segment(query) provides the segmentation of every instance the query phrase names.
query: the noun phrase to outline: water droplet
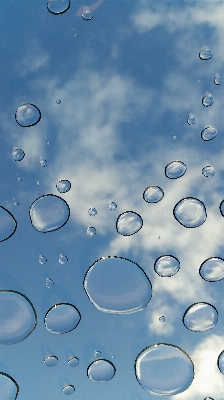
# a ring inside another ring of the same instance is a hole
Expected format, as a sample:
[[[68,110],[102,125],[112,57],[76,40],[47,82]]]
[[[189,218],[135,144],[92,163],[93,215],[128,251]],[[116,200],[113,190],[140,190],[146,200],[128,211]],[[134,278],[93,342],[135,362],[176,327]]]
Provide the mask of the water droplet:
[[[111,201],[108,206],[109,210],[112,211],[116,210],[117,208],[117,204],[115,202]]]
[[[60,254],[59,258],[59,262],[60,264],[64,264],[68,262],[68,260],[67,256],[66,256],[62,254]]]
[[[158,239],[161,239],[161,236],[158,236]]]
[[[164,192],[163,191],[160,187],[152,185],[146,188],[143,194],[143,199],[147,202],[152,203],[156,203],[160,201],[161,201],[164,196]]]
[[[1,394],[2,400],[14,400],[16,399],[19,392],[19,387],[17,383],[12,377],[5,373],[1,372],[0,373],[0,382]]]
[[[59,334],[63,334],[71,331],[76,328],[80,321],[81,317],[81,316],[78,310],[74,305],[66,303],[59,303],[61,304],[56,304],[50,308],[47,312],[45,316],[45,320],[44,320],[46,328],[52,333]]]
[[[0,344],[14,344],[22,341],[28,336],[29,336],[36,326],[37,322],[37,318],[35,310],[33,306],[27,297],[20,293],[10,290],[5,291],[0,289]]]
[[[106,257],[98,260],[89,268],[85,276],[84,283],[85,290],[90,300],[98,310],[105,312],[116,314],[128,314],[143,310],[149,302],[151,298],[152,292],[151,284],[147,276],[141,267],[137,264],[127,259],[119,257]]]
[[[179,347],[167,344],[159,343],[150,346],[143,350],[136,358],[135,367],[136,377],[138,381],[145,390],[155,395],[162,395],[171,396],[184,392],[191,384],[194,377],[194,366],[189,356]]]
[[[87,234],[92,237],[93,236],[96,234],[96,229],[93,227],[89,226],[87,229]]]
[[[206,107],[207,107],[211,106],[214,102],[214,96],[210,93],[206,93],[202,100],[202,104]]]
[[[41,185],[40,181],[37,181],[37,185],[40,186]]]
[[[181,161],[171,161],[165,168],[165,175],[170,179],[176,179],[182,177],[185,173],[187,169],[186,165]]]
[[[203,60],[208,60],[212,58],[213,56],[213,55],[209,47],[203,47],[199,54],[200,59]]]
[[[54,367],[58,362],[58,357],[50,355],[48,355],[44,360],[45,366],[50,367]]]
[[[61,100],[60,99],[56,99],[56,104],[61,104]]]
[[[56,15],[65,13],[69,8],[70,6],[70,1],[68,0],[48,0],[47,7],[48,11]]]
[[[202,173],[205,177],[213,177],[215,175],[215,171],[214,167],[210,166],[205,166],[204,168],[203,166]]]
[[[173,212],[175,219],[181,224],[185,227],[190,228],[194,228],[198,227],[203,224],[206,220],[207,216],[206,211],[206,209],[203,203],[203,202],[198,199],[190,197],[180,200],[175,206]]]
[[[86,8],[88,9],[84,9],[82,14],[82,18],[87,21],[92,20],[93,16],[94,16],[90,9]]]
[[[172,137],[173,142],[174,141],[178,140],[177,139],[177,138],[174,134]]]
[[[62,390],[64,395],[70,395],[75,391],[75,387],[72,385],[65,385]]]
[[[17,227],[17,223],[15,219],[11,213],[6,209],[4,207],[0,206],[0,242],[5,240],[11,237],[15,232]]]
[[[54,284],[53,280],[49,279],[51,278],[46,278],[46,287],[48,288],[52,288]]]
[[[194,125],[196,122],[196,118],[191,112],[188,117],[187,122],[189,125]]]
[[[204,128],[202,132],[201,133],[201,137],[204,141],[208,141],[211,140],[217,136],[217,131],[214,127],[210,126],[209,126],[205,128]]]
[[[47,143],[48,147],[50,144],[49,140]]]
[[[222,351],[219,356],[218,358],[217,365],[218,363],[218,367],[221,373],[224,374],[224,351]]]
[[[47,165],[47,160],[45,160],[41,158],[40,161],[41,168],[42,167],[46,167]]]
[[[199,302],[192,305],[187,309],[183,317],[183,322],[186,328],[192,331],[198,331],[203,332],[211,329],[217,324],[218,318],[218,313],[215,307],[207,303],[203,302]]]
[[[98,213],[97,212],[96,208],[92,207],[90,207],[88,211],[88,213],[90,216],[94,216]]]
[[[128,236],[132,235],[136,233],[141,229],[143,225],[143,221],[140,215],[132,211],[126,211],[118,216],[116,224],[116,228],[118,233],[124,236]]]
[[[111,380],[114,376],[116,371],[114,366],[110,361],[103,359],[99,360],[96,360],[90,364],[87,370],[87,372],[88,378],[95,382],[105,382]]]
[[[115,358],[115,354],[111,354],[111,357],[114,358]]]
[[[25,153],[22,149],[14,148],[12,152],[12,156],[15,161],[20,161],[25,157]]]
[[[220,204],[220,208],[219,206],[221,214],[224,218],[224,199]]]
[[[19,177],[16,179],[20,182],[23,180],[21,179],[23,178]]]
[[[29,103],[25,103],[27,104],[23,104],[17,108],[15,116],[16,121],[20,126],[25,127],[29,127],[35,125],[39,122],[41,118],[41,114],[39,109],[34,105]]]
[[[159,319],[160,322],[165,322],[166,320],[165,316],[160,316]]]
[[[41,255],[39,255],[39,263],[41,264],[45,264],[47,262],[47,258],[45,256]]]
[[[49,194],[40,197],[33,202],[30,208],[30,217],[32,226],[38,231],[43,233],[50,232],[57,230],[64,226],[68,220],[70,215],[70,211],[68,205],[64,200],[59,197],[54,195]]]
[[[19,202],[13,198],[13,202],[14,206],[19,206]]]
[[[74,34],[74,38],[78,38],[78,34]]]
[[[56,187],[58,191],[58,192],[63,193],[65,193],[69,191],[71,187],[71,185],[70,181],[66,180],[60,180],[56,185]]]
[[[180,264],[179,260],[175,257],[171,255],[162,255],[164,256],[160,256],[155,262],[154,267],[156,273],[162,277],[169,277],[173,276],[178,272],[180,268]]]
[[[95,351],[94,353],[94,357],[97,358],[101,357],[101,351]]]
[[[216,257],[211,257],[203,262],[199,270],[199,275],[200,273],[201,277],[207,281],[213,282],[218,281],[224,279],[224,261],[222,258]]]
[[[214,79],[214,83],[217,85],[219,85],[223,82],[222,81],[221,77],[217,72],[216,75]]]
[[[80,362],[78,358],[76,357],[70,357],[68,361],[68,365],[71,367],[75,367],[78,366],[79,362]]]

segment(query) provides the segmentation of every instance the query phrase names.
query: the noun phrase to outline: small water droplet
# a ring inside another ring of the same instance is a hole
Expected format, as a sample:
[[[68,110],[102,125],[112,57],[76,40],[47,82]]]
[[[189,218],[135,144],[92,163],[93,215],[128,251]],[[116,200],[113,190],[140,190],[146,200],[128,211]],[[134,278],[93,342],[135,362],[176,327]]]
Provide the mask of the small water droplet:
[[[220,204],[220,208],[219,206],[221,214],[224,218],[224,199]]]
[[[63,193],[65,193],[69,191],[71,187],[71,185],[70,181],[66,180],[60,180],[56,185],[56,187],[58,191],[58,192]]]
[[[61,100],[60,99],[56,99],[56,104],[61,104]]]
[[[58,357],[50,355],[48,355],[44,360],[45,366],[50,367],[54,367],[58,362]]]
[[[167,178],[172,179],[176,179],[182,177],[186,172],[187,168],[185,164],[181,161],[171,161],[165,168],[165,174]]]
[[[45,256],[41,255],[39,255],[39,263],[43,265],[44,264],[47,262],[47,258]]]
[[[116,210],[117,208],[117,204],[115,202],[111,201],[108,206],[109,210],[112,211]]]
[[[87,235],[91,236],[91,237],[96,234],[96,229],[93,227],[89,226],[87,229]]]
[[[13,198],[13,202],[14,206],[19,206],[19,202]]]
[[[29,127],[35,125],[39,122],[41,118],[41,114],[39,109],[34,105],[29,103],[25,103],[18,107],[18,109],[16,111],[15,117],[16,121],[20,126],[25,127]]]
[[[47,160],[45,160],[41,158],[40,161],[41,168],[42,167],[46,167],[47,165]]]
[[[15,400],[17,397],[19,390],[19,386],[15,380],[10,376],[9,375],[2,372],[0,372],[0,383],[2,400]]]
[[[93,207],[90,207],[88,211],[88,214],[91,216],[95,216],[97,213],[97,209]]]
[[[203,166],[202,173],[205,177],[213,177],[215,175],[215,171],[214,167],[210,166],[205,166],[204,168]]]
[[[204,280],[211,282],[219,281],[223,279],[224,279],[224,261],[222,258],[216,257],[211,257],[203,262],[199,270],[199,273]]]
[[[202,104],[206,107],[207,107],[211,106],[214,102],[214,96],[210,93],[206,93],[202,100]]]
[[[50,308],[47,312],[45,316],[44,322],[47,329],[49,332],[57,334],[63,334],[71,331],[76,328],[79,323],[81,319],[81,315],[78,310],[74,305],[66,303],[59,303],[61,304],[56,304]]]
[[[204,141],[208,141],[214,139],[217,135],[217,131],[214,127],[210,126],[209,126],[205,128],[204,128],[202,132],[201,133],[201,137]]]
[[[196,122],[196,118],[191,112],[188,117],[187,122],[189,125],[194,125]]]
[[[37,185],[40,186],[41,185],[40,181],[37,181]]]
[[[206,209],[203,203],[203,202],[198,199],[190,197],[182,199],[178,202],[174,208],[173,213],[176,220],[182,225],[187,228],[194,228],[198,227],[203,224],[206,220],[207,216],[206,211]]]
[[[75,387],[72,385],[65,385],[62,390],[64,395],[70,395],[75,391]]]
[[[15,161],[20,161],[25,157],[25,153],[22,149],[14,148],[12,152],[12,156]]]
[[[158,236],[158,239],[161,239],[161,236]]]
[[[210,397],[207,397],[203,400],[214,400],[214,399]]]
[[[97,358],[101,357],[101,351],[95,351],[94,353],[94,357]]]
[[[49,279],[51,278],[46,278],[46,287],[48,288],[52,288],[54,284],[53,280]]]
[[[214,79],[214,83],[217,85],[219,85],[223,82],[222,81],[221,77],[217,72],[216,75]]]
[[[0,207],[0,242],[1,242],[10,238],[15,232],[17,227],[17,223],[14,217],[8,210],[1,206]]]
[[[210,48],[205,46],[206,47],[203,47],[199,54],[200,59],[203,60],[208,60],[212,58],[213,56],[212,52],[211,52]]]
[[[218,313],[215,307],[207,303],[203,302],[199,302],[192,305],[188,308],[184,314],[183,318],[183,322],[186,328],[192,331],[198,331],[203,332],[211,329],[217,324],[218,318]]]
[[[16,179],[20,182],[22,182],[22,178],[20,177],[19,177]]]
[[[66,12],[69,9],[70,5],[70,1],[68,0],[48,0],[47,7],[48,11],[52,13],[57,15],[58,14],[62,14]]]
[[[170,277],[174,275],[178,272],[180,268],[180,264],[179,260],[175,257],[171,255],[162,255],[164,256],[160,256],[155,262],[154,267],[155,272],[162,277]]]
[[[160,322],[165,322],[166,320],[165,316],[160,316],[159,319]]]
[[[115,358],[115,354],[112,354],[111,352],[111,357],[114,358]]]
[[[74,38],[78,38],[78,34],[74,34]]]
[[[48,147],[50,144],[49,140],[47,143]]]
[[[92,20],[93,16],[94,16],[90,9],[86,8],[88,9],[84,9],[82,14],[82,18],[87,21]]]
[[[68,365],[71,367],[75,367],[78,366],[79,362],[80,362],[78,358],[73,356],[71,357],[70,357],[68,361]]]
[[[156,203],[160,201],[161,201],[164,196],[164,192],[163,191],[160,187],[152,185],[153,186],[148,186],[145,190],[143,194],[143,198],[146,202],[151,203]]]
[[[60,264],[64,264],[68,262],[68,258],[65,256],[66,255],[60,254],[59,258],[59,262]]]
[[[116,371],[114,366],[110,361],[103,359],[99,359],[101,360],[96,360],[90,364],[87,370],[87,372],[88,378],[95,382],[105,382],[111,380],[114,376]]]
[[[177,138],[174,134],[172,137],[173,142],[174,141],[178,140],[177,139]]]

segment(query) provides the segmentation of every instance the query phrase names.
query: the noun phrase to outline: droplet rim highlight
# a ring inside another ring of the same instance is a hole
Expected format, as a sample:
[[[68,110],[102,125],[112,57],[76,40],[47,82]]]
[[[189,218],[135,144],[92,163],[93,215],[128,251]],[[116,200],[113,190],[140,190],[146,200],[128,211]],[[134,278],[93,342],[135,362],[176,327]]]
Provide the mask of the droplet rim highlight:
[[[1,206],[0,205],[0,209],[2,209],[8,213],[11,217],[13,220],[15,224],[14,230],[13,231],[10,235],[3,239],[0,239],[0,242],[2,242],[10,238],[15,232],[17,228],[17,222],[13,215],[12,215],[10,211],[8,211],[5,207]]]

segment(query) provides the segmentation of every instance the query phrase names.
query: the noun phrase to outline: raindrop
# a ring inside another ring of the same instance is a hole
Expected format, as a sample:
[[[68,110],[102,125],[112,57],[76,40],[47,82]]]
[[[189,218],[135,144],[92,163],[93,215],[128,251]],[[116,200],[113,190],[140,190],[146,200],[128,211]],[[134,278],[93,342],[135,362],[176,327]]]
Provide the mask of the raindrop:
[[[99,359],[101,360],[96,360],[90,364],[87,370],[87,374],[88,378],[95,382],[105,382],[111,380],[114,376],[116,371],[114,366],[110,361],[103,359]]]
[[[9,238],[13,235],[16,230],[17,226],[17,223],[15,219],[11,213],[6,209],[4,207],[0,206],[0,242],[1,242]]]
[[[20,182],[23,180],[21,179],[23,178],[19,177],[16,179]]]
[[[224,261],[222,258],[216,257],[211,257],[203,262],[199,270],[199,273],[204,280],[211,282],[219,281],[223,279],[224,279]]]
[[[177,139],[177,138],[174,134],[172,137],[173,142],[174,141],[178,140]]]
[[[222,82],[222,80],[219,74],[217,72],[216,75],[214,79],[214,83],[217,85],[220,85]]]
[[[162,277],[169,277],[173,276],[178,272],[180,268],[180,264],[179,260],[175,257],[171,255],[162,255],[164,256],[160,256],[155,262],[154,267],[156,273]]]
[[[196,118],[191,112],[188,117],[187,122],[189,125],[194,125],[196,122]]]
[[[160,322],[165,322],[166,320],[165,316],[160,316],[159,319]]]
[[[215,171],[214,167],[210,166],[205,166],[204,168],[203,166],[202,173],[205,177],[213,177],[215,175]]]
[[[78,34],[74,34],[74,38],[78,38]]]
[[[39,122],[41,118],[41,114],[39,109],[34,105],[29,103],[25,103],[27,104],[23,104],[17,108],[15,116],[16,121],[20,126],[25,127],[29,127],[35,125]]]
[[[71,367],[75,367],[78,366],[79,362],[80,362],[78,358],[73,356],[74,357],[70,357],[68,361],[68,365]]]
[[[112,211],[116,210],[117,208],[117,204],[115,202],[111,201],[108,206],[109,210]]]
[[[56,99],[56,104],[61,104],[61,100],[60,99]]]
[[[95,351],[94,353],[94,357],[97,358],[101,357],[101,351]]]
[[[14,148],[12,152],[12,156],[15,161],[20,161],[25,157],[25,153],[22,149]]]
[[[89,235],[91,237],[95,235],[96,233],[96,229],[93,227],[89,226],[87,229],[87,235]]]
[[[48,147],[50,144],[49,140],[47,143]]]
[[[13,198],[13,202],[14,206],[19,206],[19,202]]]
[[[50,278],[46,278],[46,287],[48,288],[52,288],[54,284],[54,283]]]
[[[93,207],[90,207],[88,211],[88,214],[91,216],[95,216],[97,213],[97,209]]]
[[[136,377],[138,381],[144,389],[154,395],[161,395],[172,396],[184,392],[192,383],[194,376],[194,366],[189,356],[179,347],[167,344],[160,343],[149,346],[145,349],[136,357],[135,368]]]
[[[84,279],[84,288],[90,300],[98,310],[105,312],[116,314],[128,314],[143,310],[147,305],[151,299],[152,291],[151,283],[142,268],[137,264],[127,259],[119,257],[107,257],[97,260],[88,270]]]
[[[48,11],[56,15],[65,13],[69,8],[70,6],[70,1],[68,0],[48,0],[47,7]]]
[[[17,383],[12,377],[5,373],[1,372],[0,373],[0,381],[1,395],[1,399],[4,400],[14,400],[16,399],[19,392],[19,387]]]
[[[60,180],[56,185],[56,187],[58,191],[58,192],[63,193],[65,193],[69,191],[71,187],[71,185],[70,181],[66,180]]]
[[[187,309],[183,317],[183,322],[186,328],[192,331],[198,331],[203,332],[211,329],[217,324],[218,318],[218,313],[215,307],[207,303],[203,302],[199,302],[192,305]]]
[[[171,161],[165,168],[165,175],[170,179],[176,179],[182,177],[185,173],[187,169],[186,165],[181,161]]]
[[[82,18],[87,21],[92,20],[93,16],[94,16],[90,9],[85,9],[84,11],[83,9]]]
[[[198,227],[203,224],[206,220],[207,216],[206,211],[206,209],[203,203],[203,202],[198,199],[190,197],[180,200],[175,206],[173,212],[175,218],[179,223],[185,227],[190,228],[194,228]]]
[[[158,239],[161,239],[161,236],[158,236]]]
[[[152,203],[156,203],[160,201],[161,201],[164,196],[164,192],[163,191],[160,187],[152,185],[146,188],[143,194],[143,199],[147,202]]]
[[[66,256],[62,254],[60,254],[59,258],[59,262],[60,264],[64,264],[68,262],[68,260],[67,256]]]
[[[202,100],[202,104],[206,107],[207,107],[211,106],[214,102],[214,96],[210,93],[206,93]]]
[[[68,205],[64,200],[59,197],[54,195],[49,194],[40,197],[35,200],[32,204],[30,208],[29,214],[30,214],[31,223],[36,230],[43,233],[50,232],[57,230],[64,226],[68,220],[70,215],[70,211]]]
[[[54,367],[58,362],[58,357],[50,355],[49,354],[46,358],[45,356],[44,362],[47,367]]]
[[[71,395],[75,390],[74,386],[72,385],[65,385],[62,390],[64,395]]]
[[[36,326],[37,322],[37,316],[35,310],[33,306],[27,297],[20,293],[10,290],[0,290],[0,333],[1,331],[0,340],[0,344],[14,344],[22,341],[28,336],[29,336]]]
[[[224,351],[222,351],[219,356],[218,358],[217,365],[218,363],[218,367],[221,373],[224,374]]]
[[[211,52],[210,48],[206,47],[203,47],[199,54],[200,59],[203,60],[208,60],[212,58],[213,56],[212,52]]]
[[[39,255],[39,263],[41,264],[45,264],[47,262],[47,258],[45,256],[41,255]]]
[[[59,334],[63,334],[71,331],[76,328],[80,321],[81,317],[81,316],[78,310],[74,305],[66,303],[58,303],[60,304],[56,304],[49,309],[46,314],[44,320],[46,328],[52,333]]]
[[[126,211],[118,216],[116,224],[116,228],[118,233],[124,236],[128,236],[132,235],[136,233],[141,229],[143,225],[143,221],[140,215],[132,211]]]
[[[47,165],[47,160],[45,160],[41,158],[40,161],[41,167],[46,167]]]
[[[201,137],[204,141],[208,141],[211,140],[217,136],[217,131],[214,127],[210,126],[209,126],[205,128],[204,128],[202,132],[201,133]]]
[[[37,185],[40,186],[41,182],[40,184],[40,181],[37,181]]]

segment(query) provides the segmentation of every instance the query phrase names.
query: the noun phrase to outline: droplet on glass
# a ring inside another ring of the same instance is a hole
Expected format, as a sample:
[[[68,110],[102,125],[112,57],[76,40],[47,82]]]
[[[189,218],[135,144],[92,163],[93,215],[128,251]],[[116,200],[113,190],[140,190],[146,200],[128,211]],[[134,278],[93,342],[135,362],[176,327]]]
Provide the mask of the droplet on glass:
[[[205,177],[213,177],[215,175],[215,171],[214,167],[210,166],[205,166],[204,168],[203,166],[202,173]]]
[[[92,20],[93,16],[94,16],[91,10],[87,8],[88,9],[84,9],[82,14],[82,18],[87,21]]]
[[[51,278],[46,278],[46,287],[48,288],[52,288],[54,284],[53,280],[49,279]]]
[[[19,206],[19,202],[13,198],[13,202],[14,206]]]
[[[144,271],[139,265],[127,259],[119,257],[107,257],[97,260],[88,270],[84,279],[84,288],[90,300],[96,308],[103,312],[117,314],[128,314],[143,310],[147,305],[151,299],[152,291],[151,283]]]
[[[177,138],[174,134],[172,137],[173,142],[174,141],[178,140],[177,139]]]
[[[41,118],[41,114],[39,109],[34,105],[29,103],[25,103],[27,104],[23,104],[17,108],[15,116],[16,121],[20,126],[25,127],[29,127],[35,125],[39,122]]]
[[[144,389],[154,395],[161,395],[172,396],[183,392],[188,389],[192,382],[194,377],[194,368],[193,363],[187,353],[179,347],[168,344],[160,343],[149,346],[145,349],[136,357],[135,368],[136,377],[138,381]]]
[[[207,216],[206,211],[206,209],[203,203],[203,202],[198,199],[190,197],[180,200],[175,206],[173,212],[173,214],[176,220],[182,225],[187,228],[194,228],[198,227],[203,224],[206,220]]]
[[[91,216],[95,216],[97,213],[97,209],[93,207],[90,207],[88,211],[88,214]]]
[[[68,220],[70,215],[70,211],[68,205],[64,200],[59,197],[54,195],[49,194],[40,197],[35,200],[32,204],[29,212],[32,226],[38,231],[43,233],[50,232],[57,230],[64,226]]]
[[[114,376],[116,371],[114,366],[110,361],[103,359],[99,359],[101,360],[96,360],[90,364],[87,370],[87,374],[88,378],[95,382],[105,382],[111,380]]]
[[[111,201],[108,206],[109,210],[112,211],[116,210],[117,208],[117,204],[115,202]]]
[[[220,208],[219,206],[221,214],[224,218],[224,199],[220,204]]]
[[[20,177],[19,177],[16,179],[20,182],[22,182],[22,178]]]
[[[69,8],[70,6],[70,1],[68,0],[48,0],[47,7],[48,11],[56,15],[65,13]]]
[[[56,99],[56,104],[61,104],[61,100],[60,99]]]
[[[143,199],[147,202],[152,203],[156,203],[160,201],[161,201],[164,196],[164,192],[163,191],[160,187],[152,185],[146,188],[143,194]]]
[[[68,365],[71,367],[75,367],[78,366],[79,362],[80,362],[78,358],[76,357],[70,357],[68,361]]]
[[[159,319],[160,322],[165,322],[166,320],[165,316],[160,316]]]
[[[15,380],[9,375],[3,372],[0,372],[0,382],[1,394],[2,400],[16,400],[17,397],[19,392],[19,386]]]
[[[89,226],[87,229],[87,231],[86,231],[88,236],[92,237],[93,236],[96,234],[96,229],[93,227]]]
[[[40,186],[41,185],[40,181],[37,181],[37,185]]]
[[[1,242],[10,238],[15,232],[17,227],[17,223],[15,219],[11,213],[6,209],[4,207],[0,206],[0,242]]]
[[[78,38],[78,34],[74,34],[74,38]]]
[[[222,351],[219,356],[217,362],[218,367],[221,373],[224,374],[224,351]]]
[[[65,193],[69,191],[71,187],[71,185],[70,181],[66,180],[60,180],[56,185],[56,187],[58,191],[58,192],[63,193]]]
[[[180,264],[179,260],[175,257],[171,255],[162,255],[164,256],[160,256],[155,262],[154,267],[156,273],[162,277],[169,277],[173,276],[178,272],[180,268]]]
[[[39,263],[41,264],[45,264],[47,262],[47,258],[45,256],[41,255],[39,255]]]
[[[214,102],[214,96],[210,93],[206,93],[202,100],[202,104],[206,107],[207,107],[211,106]]]
[[[189,125],[194,125],[196,122],[196,118],[191,112],[188,117],[187,122]]]
[[[116,224],[116,228],[118,233],[124,236],[128,236],[132,235],[136,233],[141,229],[143,225],[143,221],[140,215],[132,211],[126,211],[118,216]]]
[[[74,305],[66,303],[59,303],[51,307],[47,312],[45,316],[44,322],[47,329],[49,332],[57,334],[63,334],[71,331],[76,328],[79,323],[81,319],[81,315],[77,308]]]
[[[203,332],[211,329],[217,324],[218,318],[218,313],[215,307],[207,303],[203,302],[199,302],[192,305],[188,308],[184,314],[183,318],[183,322],[186,328],[192,331],[198,331]]]
[[[75,387],[72,385],[65,385],[62,390],[64,395],[70,395],[75,391]]]
[[[68,262],[68,260],[67,256],[66,256],[62,254],[60,254],[59,258],[59,262],[60,264],[64,264]]]
[[[14,148],[12,152],[12,156],[15,161],[20,161],[25,157],[25,153],[22,149]]]
[[[44,360],[45,366],[50,367],[54,367],[58,362],[58,357],[52,355],[48,355]]]
[[[15,291],[9,290],[0,290],[0,344],[8,345],[17,343],[23,341],[26,337],[30,335],[35,328],[37,323],[37,316],[34,308],[32,304],[27,297],[20,293]]]
[[[41,158],[40,161],[41,168],[42,167],[46,167],[47,165],[47,160],[45,160]]]
[[[94,357],[97,358],[101,357],[101,351],[95,351],[94,353]]]
[[[203,60],[208,60],[212,58],[213,56],[213,55],[209,47],[203,47],[199,54],[200,59]]]
[[[224,279],[224,259],[217,257],[211,257],[204,261],[201,265],[200,270],[199,268],[199,273],[204,280],[211,282],[219,281],[223,279]]]
[[[204,128],[202,132],[201,133],[201,137],[204,141],[208,141],[214,139],[217,135],[217,131],[214,127],[210,126],[209,126],[205,128]]]
[[[171,161],[165,168],[165,175],[170,179],[176,179],[182,177],[185,173],[187,169],[186,165],[181,161]]]
[[[217,72],[216,75],[214,79],[214,83],[217,85],[219,85],[223,82],[222,81],[221,77]]]

